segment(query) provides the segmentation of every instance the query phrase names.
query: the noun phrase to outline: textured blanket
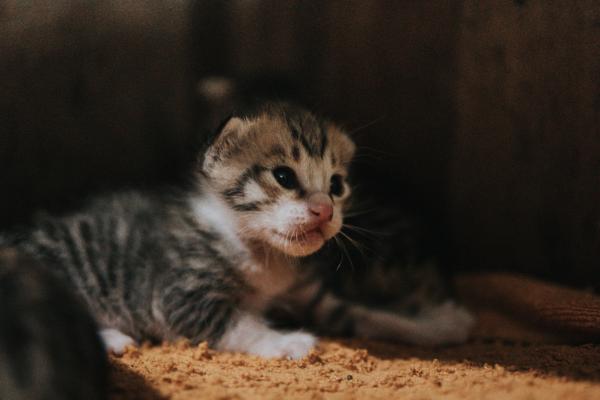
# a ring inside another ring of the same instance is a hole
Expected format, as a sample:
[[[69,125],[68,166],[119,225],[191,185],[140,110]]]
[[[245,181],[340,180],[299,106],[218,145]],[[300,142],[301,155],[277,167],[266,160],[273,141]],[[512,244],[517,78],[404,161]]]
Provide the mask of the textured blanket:
[[[600,297],[591,293],[544,282],[521,275],[494,273],[464,276],[457,280],[458,290],[466,302],[485,315],[491,312],[509,320],[504,331],[502,326],[493,326],[498,330],[494,335],[518,339],[529,339],[532,333],[538,340],[542,340],[565,343],[600,341]],[[520,338],[524,328],[530,333]],[[518,332],[510,332],[518,327]]]
[[[111,358],[111,399],[383,399],[388,400],[397,398],[416,399],[440,398],[451,399],[583,399],[600,398],[600,344],[564,344],[599,338],[600,300],[594,295],[516,275],[487,274],[461,277],[457,282],[459,292],[467,303],[477,312],[479,323],[470,342],[460,346],[430,349],[358,340],[325,339],[309,357],[299,361],[267,360],[245,355],[212,352],[203,344],[197,347],[182,343],[128,350],[124,356]]]

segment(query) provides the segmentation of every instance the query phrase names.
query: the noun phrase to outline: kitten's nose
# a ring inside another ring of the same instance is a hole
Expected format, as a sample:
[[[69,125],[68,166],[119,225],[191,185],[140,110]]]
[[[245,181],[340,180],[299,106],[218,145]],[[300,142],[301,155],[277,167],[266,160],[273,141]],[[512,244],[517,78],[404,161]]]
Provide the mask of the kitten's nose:
[[[315,193],[310,196],[308,200],[308,205],[310,212],[318,218],[320,222],[331,221],[333,214],[333,204],[331,198],[327,194],[321,193]]]

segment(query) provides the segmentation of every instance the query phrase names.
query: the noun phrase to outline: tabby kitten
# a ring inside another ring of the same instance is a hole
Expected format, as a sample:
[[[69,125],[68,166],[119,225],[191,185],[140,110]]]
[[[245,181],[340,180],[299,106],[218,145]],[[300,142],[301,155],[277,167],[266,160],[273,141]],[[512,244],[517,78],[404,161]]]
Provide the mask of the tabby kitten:
[[[333,294],[324,283],[324,271],[338,262],[320,249],[340,232],[346,204],[351,192],[347,179],[355,148],[350,138],[337,126],[301,108],[285,103],[269,103],[251,112],[232,116],[199,160],[191,189],[158,193],[127,192],[96,198],[84,209],[63,217],[40,216],[34,229],[23,234],[15,243],[22,251],[45,262],[77,291],[103,329],[102,335],[109,349],[119,353],[127,345],[142,340],[172,340],[183,336],[195,343],[206,340],[215,349],[245,352],[262,356],[298,358],[306,355],[317,341],[313,335],[304,331],[284,331],[273,328],[264,316],[275,308],[290,310],[305,325],[327,334],[347,334],[431,345],[465,341],[473,320],[465,310],[449,302],[423,310],[414,317],[403,316],[394,309],[383,310],[349,302]]]

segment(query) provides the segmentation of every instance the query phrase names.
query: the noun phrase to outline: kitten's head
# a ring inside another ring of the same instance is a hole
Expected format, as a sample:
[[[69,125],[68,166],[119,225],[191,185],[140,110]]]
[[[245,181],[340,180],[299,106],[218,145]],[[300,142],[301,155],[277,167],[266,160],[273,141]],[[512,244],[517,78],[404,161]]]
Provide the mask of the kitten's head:
[[[349,164],[353,156],[355,147],[350,138],[332,123],[318,118],[306,110],[284,103],[265,104],[259,111],[243,116],[235,116],[228,120],[205,155],[202,167],[203,173],[236,213],[239,233],[245,240],[265,243],[289,255],[304,256],[314,252],[341,230],[343,216],[343,204],[350,194],[350,188],[346,181]]]

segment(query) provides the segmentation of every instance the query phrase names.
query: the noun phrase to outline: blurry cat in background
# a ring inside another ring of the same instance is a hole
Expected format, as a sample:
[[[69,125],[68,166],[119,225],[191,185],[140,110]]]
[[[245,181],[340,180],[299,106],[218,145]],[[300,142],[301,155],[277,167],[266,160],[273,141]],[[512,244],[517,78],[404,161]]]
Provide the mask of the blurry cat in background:
[[[105,351],[97,334],[97,326],[77,297],[70,291],[44,266],[9,249],[0,249],[0,399],[20,400],[41,399],[103,399],[107,397],[107,363]]]

